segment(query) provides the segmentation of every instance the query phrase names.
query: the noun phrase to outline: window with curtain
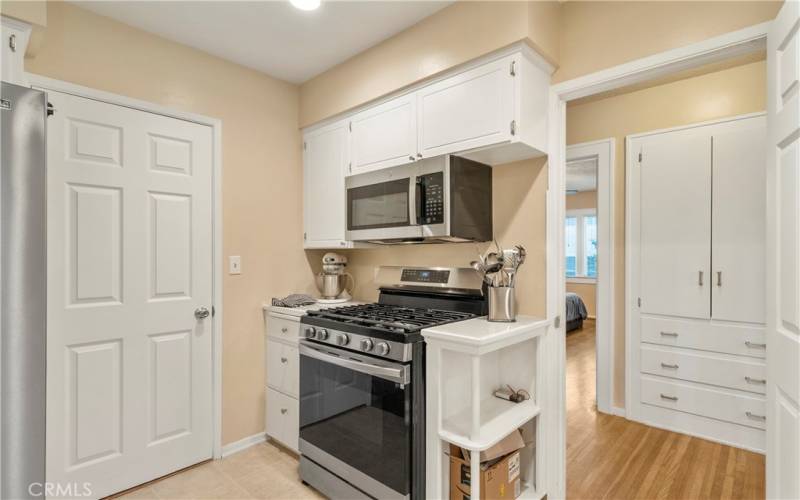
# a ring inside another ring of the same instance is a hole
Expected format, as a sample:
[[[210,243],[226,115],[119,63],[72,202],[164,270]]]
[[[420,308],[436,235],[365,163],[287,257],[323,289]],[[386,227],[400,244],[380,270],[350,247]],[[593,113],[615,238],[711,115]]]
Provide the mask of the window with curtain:
[[[585,209],[568,211],[565,220],[565,235],[566,277],[597,278],[597,218],[595,209]]]

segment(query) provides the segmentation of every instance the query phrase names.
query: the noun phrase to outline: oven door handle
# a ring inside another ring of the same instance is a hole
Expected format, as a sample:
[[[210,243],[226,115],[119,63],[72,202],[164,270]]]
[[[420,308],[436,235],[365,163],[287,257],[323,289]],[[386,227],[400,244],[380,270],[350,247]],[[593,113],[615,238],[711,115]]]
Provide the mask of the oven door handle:
[[[346,358],[330,354],[303,343],[299,345],[299,354],[358,372],[374,376],[400,384],[408,384],[410,381],[408,366],[403,365],[397,366],[387,366],[371,363],[367,361],[358,361],[355,353],[352,358]]]

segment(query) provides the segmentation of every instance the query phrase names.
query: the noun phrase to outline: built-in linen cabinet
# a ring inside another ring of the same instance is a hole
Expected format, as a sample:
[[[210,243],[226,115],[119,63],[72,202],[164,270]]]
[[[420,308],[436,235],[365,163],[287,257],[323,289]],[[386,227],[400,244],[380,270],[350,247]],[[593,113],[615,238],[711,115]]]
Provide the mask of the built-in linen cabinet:
[[[764,449],[766,371],[765,316],[765,236],[766,216],[765,147],[766,119],[760,114],[628,138],[629,201],[631,314],[630,415],[634,420],[757,451]]]
[[[349,121],[342,120],[303,134],[303,166],[304,248],[345,248],[351,246],[345,239],[345,176],[349,166],[350,157],[349,148]]]
[[[354,115],[350,121],[350,144],[351,158],[349,174],[357,174],[403,164],[416,160],[418,152],[416,131],[417,127],[416,98],[414,93],[400,96],[377,106],[366,109]]]

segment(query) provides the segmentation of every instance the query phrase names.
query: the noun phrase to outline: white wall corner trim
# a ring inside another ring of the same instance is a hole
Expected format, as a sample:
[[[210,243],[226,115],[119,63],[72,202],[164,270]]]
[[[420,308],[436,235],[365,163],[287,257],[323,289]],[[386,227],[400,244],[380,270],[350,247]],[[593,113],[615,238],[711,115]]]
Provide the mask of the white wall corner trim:
[[[241,439],[237,441],[227,444],[222,447],[221,458],[223,458],[244,450],[248,448],[266,441],[266,432],[262,432]]]

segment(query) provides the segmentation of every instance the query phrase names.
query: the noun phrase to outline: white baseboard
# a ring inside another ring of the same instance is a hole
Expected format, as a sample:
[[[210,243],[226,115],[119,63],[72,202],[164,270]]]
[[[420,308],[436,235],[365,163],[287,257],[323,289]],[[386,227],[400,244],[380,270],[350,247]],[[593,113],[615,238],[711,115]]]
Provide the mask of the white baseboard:
[[[611,414],[625,418],[626,416],[626,409],[622,407],[612,406],[611,409]]]
[[[223,458],[230,455],[266,441],[266,436],[265,431],[244,438],[234,442],[227,444],[222,447],[222,456]]]

